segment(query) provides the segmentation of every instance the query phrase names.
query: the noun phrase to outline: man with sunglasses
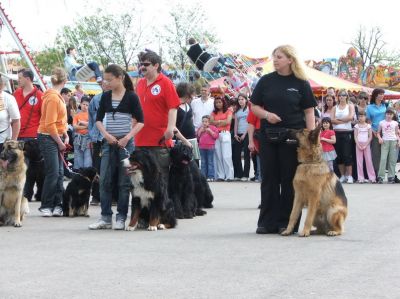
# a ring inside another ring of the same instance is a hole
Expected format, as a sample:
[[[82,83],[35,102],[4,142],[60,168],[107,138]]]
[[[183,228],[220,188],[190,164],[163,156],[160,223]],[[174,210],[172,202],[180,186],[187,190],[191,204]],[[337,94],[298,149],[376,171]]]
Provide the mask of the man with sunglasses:
[[[159,163],[161,171],[166,183],[168,183],[169,163],[169,152],[168,148],[172,147],[172,138],[174,135],[174,130],[176,125],[177,109],[180,105],[180,101],[172,81],[161,72],[161,58],[157,53],[147,50],[139,54],[140,70],[144,77],[138,81],[137,87],[137,91],[141,104],[144,116],[144,126],[140,132],[135,136],[135,145],[138,149],[143,148],[152,151]]]

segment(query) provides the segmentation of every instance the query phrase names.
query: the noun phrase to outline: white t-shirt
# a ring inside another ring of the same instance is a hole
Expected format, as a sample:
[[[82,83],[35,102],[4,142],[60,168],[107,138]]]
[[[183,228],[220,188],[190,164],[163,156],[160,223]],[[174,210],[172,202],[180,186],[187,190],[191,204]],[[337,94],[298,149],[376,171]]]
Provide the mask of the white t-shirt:
[[[193,112],[193,123],[197,132],[198,128],[202,126],[202,117],[206,115],[211,115],[214,109],[214,99],[209,97],[207,101],[203,102],[201,98],[197,98],[193,99],[191,103],[191,107]]]
[[[381,126],[382,134],[382,139],[387,141],[392,140],[397,140],[397,135],[396,137],[395,130],[397,126],[398,128],[398,124],[397,122],[392,120],[393,121],[387,122],[386,120],[382,120],[379,124],[380,128]]]
[[[19,119],[21,118],[17,103],[13,96],[1,90],[0,97],[0,143],[4,143],[6,138],[11,138],[12,134],[10,122],[14,119]]]
[[[343,110],[340,109],[339,105],[336,106],[335,113],[335,117],[339,119],[341,119],[349,116],[350,112],[350,108],[348,104],[347,103]],[[334,124],[333,127],[334,130],[346,130],[350,131],[352,130],[351,121],[348,121],[348,122],[341,124]]]

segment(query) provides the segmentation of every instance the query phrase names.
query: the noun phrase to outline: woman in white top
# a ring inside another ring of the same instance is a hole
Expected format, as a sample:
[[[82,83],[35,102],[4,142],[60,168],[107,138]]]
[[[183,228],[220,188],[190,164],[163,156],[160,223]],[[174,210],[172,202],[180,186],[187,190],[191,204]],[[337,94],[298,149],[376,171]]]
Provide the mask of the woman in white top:
[[[337,159],[336,159],[339,169],[341,175],[340,180],[342,183],[346,182],[351,184],[354,181],[352,175],[352,127],[351,123],[354,117],[355,110],[354,105],[348,103],[348,94],[346,90],[343,89],[338,92],[338,104],[332,108],[331,117],[333,128],[336,134],[336,141],[335,148],[337,155]]]
[[[5,88],[8,79],[0,75],[0,153],[3,149],[3,144],[5,140],[10,138],[16,141],[19,134],[20,128],[20,118],[21,118],[17,103],[14,97],[10,94],[2,90]]]

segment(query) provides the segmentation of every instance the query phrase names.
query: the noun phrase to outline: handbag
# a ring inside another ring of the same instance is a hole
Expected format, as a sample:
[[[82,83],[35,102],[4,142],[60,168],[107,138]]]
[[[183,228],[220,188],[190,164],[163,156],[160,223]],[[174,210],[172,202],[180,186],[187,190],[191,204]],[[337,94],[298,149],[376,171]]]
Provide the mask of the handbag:
[[[274,144],[283,143],[288,139],[288,135],[289,131],[287,128],[278,127],[275,127],[271,128],[265,128],[265,134],[266,142],[269,143]]]

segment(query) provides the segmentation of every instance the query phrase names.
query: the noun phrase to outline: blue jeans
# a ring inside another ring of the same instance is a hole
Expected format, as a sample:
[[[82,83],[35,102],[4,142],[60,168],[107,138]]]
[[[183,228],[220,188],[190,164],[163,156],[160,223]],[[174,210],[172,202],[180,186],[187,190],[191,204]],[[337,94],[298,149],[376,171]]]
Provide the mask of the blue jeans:
[[[127,217],[131,184],[129,176],[126,173],[121,161],[129,156],[133,152],[134,148],[133,142],[131,139],[126,146],[127,152],[115,145],[111,145],[104,141],[101,150],[100,183],[100,191],[101,213],[102,219],[107,222],[111,222],[112,218],[112,197],[113,183],[117,182],[119,192],[118,197],[116,221],[120,220],[125,221]],[[118,180],[112,179],[116,176],[118,176]]]
[[[74,169],[78,169],[82,168],[91,167],[92,165],[92,159],[91,150],[88,148],[84,150],[78,148],[74,148]]]
[[[57,143],[53,139],[52,137],[48,135],[38,134],[38,141],[40,149],[44,159],[44,163],[45,177],[42,191],[41,200],[41,205],[39,209],[47,208],[52,210],[57,206],[61,207],[62,205],[63,186],[64,168],[63,161],[60,155]]]
[[[85,64],[88,65],[90,69],[94,71],[96,78],[101,77],[102,77],[102,75],[99,66],[96,62],[92,62]],[[76,81],[76,77],[75,76],[77,71],[85,65],[81,65],[81,66],[74,68],[69,75],[70,77],[69,79],[72,81]]]
[[[214,149],[200,149],[201,161],[201,173],[207,178],[215,179],[214,164]]]

